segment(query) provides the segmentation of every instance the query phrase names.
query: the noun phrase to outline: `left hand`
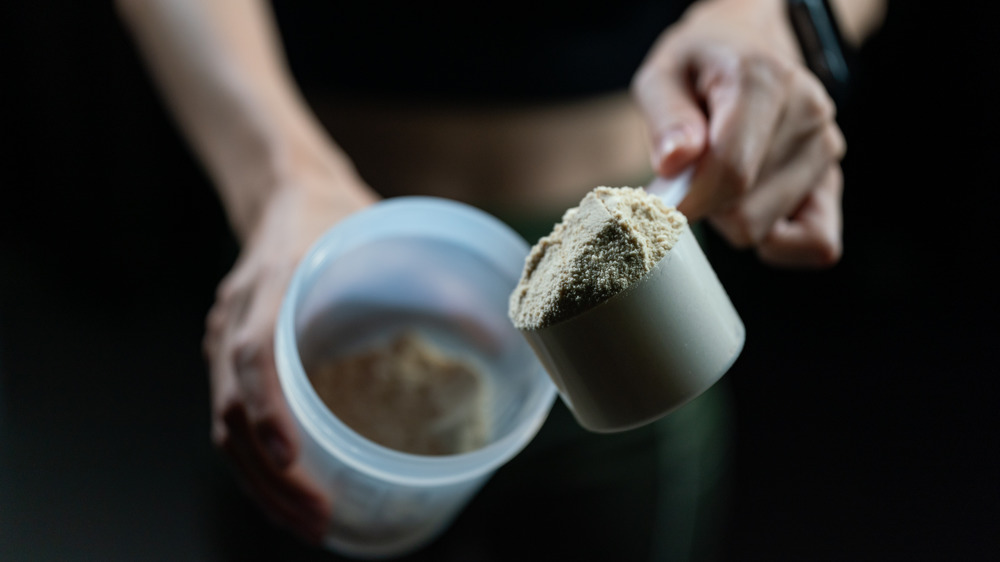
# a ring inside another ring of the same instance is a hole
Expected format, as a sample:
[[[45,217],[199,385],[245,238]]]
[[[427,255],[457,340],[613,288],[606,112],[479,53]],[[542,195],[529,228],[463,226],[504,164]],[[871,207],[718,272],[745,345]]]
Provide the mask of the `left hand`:
[[[319,544],[326,533],[335,507],[335,498],[329,497],[321,483],[306,471],[300,460],[301,444],[296,425],[281,390],[274,354],[275,331],[282,301],[298,263],[325,230],[347,216],[375,202],[377,196],[352,177],[339,177],[335,174],[295,173],[272,188],[262,202],[255,221],[247,221],[248,234],[236,265],[219,286],[216,302],[207,317],[204,347],[209,366],[212,401],[212,439],[218,449],[227,457],[244,489],[270,519],[311,543]]]
[[[839,164],[847,146],[835,120],[835,106],[818,80],[804,65],[782,0],[702,0],[661,36],[633,81],[633,91],[645,115],[653,138],[653,155],[656,172],[667,178],[694,165],[691,190],[678,208],[693,221],[705,218],[735,247],[753,247],[764,262],[787,267],[828,267],[839,261],[842,245],[842,177]]]

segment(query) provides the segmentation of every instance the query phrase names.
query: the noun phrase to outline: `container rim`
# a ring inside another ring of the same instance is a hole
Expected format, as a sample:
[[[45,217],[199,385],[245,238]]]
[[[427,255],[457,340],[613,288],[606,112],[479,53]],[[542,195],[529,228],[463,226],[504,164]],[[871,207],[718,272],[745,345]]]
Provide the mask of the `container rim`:
[[[401,485],[429,487],[456,484],[489,474],[511,459],[527,445],[544,422],[555,398],[556,388],[537,359],[533,362],[539,382],[527,398],[525,418],[504,436],[477,450],[455,455],[439,456],[416,455],[393,450],[361,437],[329,411],[309,382],[298,354],[295,330],[295,313],[305,288],[329,260],[366,243],[384,238],[409,236],[446,241],[465,247],[489,261],[503,274],[511,276],[513,288],[520,276],[529,248],[527,242],[508,226],[492,215],[469,205],[442,198],[423,196],[407,196],[383,200],[346,218],[325,232],[313,245],[297,267],[281,306],[275,335],[275,355],[279,380],[290,408],[304,430],[326,452],[353,469],[381,480]],[[477,230],[479,235],[456,238],[451,231],[456,222]]]

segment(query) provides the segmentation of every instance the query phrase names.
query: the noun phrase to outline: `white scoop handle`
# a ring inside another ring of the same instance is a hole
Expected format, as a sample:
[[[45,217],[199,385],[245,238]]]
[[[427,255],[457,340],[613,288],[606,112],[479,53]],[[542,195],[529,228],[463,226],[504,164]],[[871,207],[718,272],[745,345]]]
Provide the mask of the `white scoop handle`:
[[[694,168],[690,166],[674,177],[669,179],[658,176],[650,182],[646,189],[647,192],[658,196],[668,205],[675,207],[686,197],[690,190],[691,179],[693,174]]]

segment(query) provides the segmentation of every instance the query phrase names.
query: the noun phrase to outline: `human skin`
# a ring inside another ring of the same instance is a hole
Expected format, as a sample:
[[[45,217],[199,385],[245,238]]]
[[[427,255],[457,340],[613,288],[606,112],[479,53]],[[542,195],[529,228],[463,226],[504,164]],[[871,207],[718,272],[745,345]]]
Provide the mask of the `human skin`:
[[[292,420],[281,395],[273,354],[273,337],[281,299],[299,260],[322,232],[342,218],[376,201],[378,196],[359,179],[350,162],[317,123],[294,86],[281,57],[273,21],[265,2],[181,0],[159,1],[118,1],[118,10],[135,37],[174,116],[216,186],[242,248],[236,264],[218,287],[216,301],[208,315],[204,347],[209,366],[212,401],[212,440],[230,461],[241,484],[273,520],[314,544],[322,538],[332,507],[318,484],[305,475],[297,461],[299,445]]]
[[[281,394],[273,354],[273,337],[281,299],[298,262],[318,235],[344,217],[378,201],[378,195],[360,178],[346,154],[329,137],[302,98],[285,65],[272,15],[263,0],[117,0],[118,11],[133,35],[173,115],[215,185],[241,246],[240,257],[221,284],[207,320],[205,343],[212,393],[212,440],[231,462],[238,479],[271,519],[312,543],[320,541],[336,505],[298,464],[299,441]],[[839,257],[842,138],[832,121],[833,107],[815,80],[803,69],[778,0],[707,0],[696,5],[682,21],[665,32],[634,81],[633,90],[645,110],[655,144],[653,152],[658,172],[669,176],[692,164],[697,166],[692,191],[680,208],[694,218],[707,217],[734,245],[755,247],[764,261],[794,267],[829,265]],[[880,1],[840,0],[838,7],[858,39],[877,25]],[[698,113],[703,101],[709,111]]]
[[[646,115],[653,149],[654,168],[664,177],[673,177],[693,166],[690,192],[678,207],[692,222],[705,218],[735,247],[754,249],[763,262],[793,268],[828,267],[839,261],[842,250],[841,194],[844,187],[839,163],[847,146],[835,119],[836,108],[817,78],[804,66],[794,34],[786,18],[784,0],[706,0],[692,7],[679,22],[662,34],[633,80],[632,91]],[[852,16],[844,34],[857,40],[872,27],[871,18],[881,17],[878,2],[845,1],[837,6],[841,12]]]

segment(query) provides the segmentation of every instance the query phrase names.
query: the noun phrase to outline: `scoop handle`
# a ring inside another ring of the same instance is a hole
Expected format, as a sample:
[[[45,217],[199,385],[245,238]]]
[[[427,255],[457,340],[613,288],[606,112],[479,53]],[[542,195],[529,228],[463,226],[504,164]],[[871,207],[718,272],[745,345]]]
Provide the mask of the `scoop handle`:
[[[690,189],[691,180],[694,170],[693,166],[689,166],[676,176],[668,179],[658,176],[653,179],[646,188],[647,192],[658,196],[668,205],[675,207],[686,197]]]

